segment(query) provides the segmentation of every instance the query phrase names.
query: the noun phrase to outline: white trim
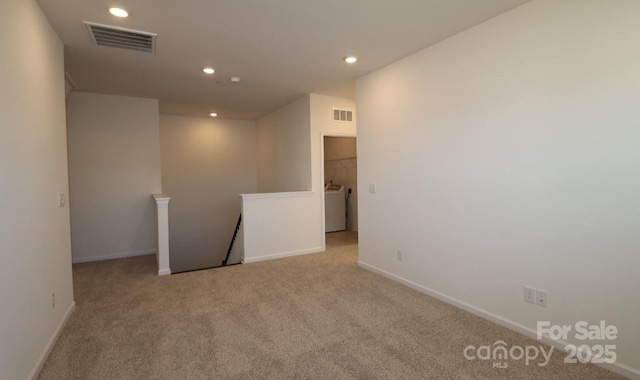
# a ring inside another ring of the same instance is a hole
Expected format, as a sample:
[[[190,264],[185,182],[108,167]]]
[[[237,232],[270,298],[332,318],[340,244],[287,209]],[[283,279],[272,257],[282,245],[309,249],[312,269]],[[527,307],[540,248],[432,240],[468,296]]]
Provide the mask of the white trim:
[[[160,193],[158,194],[152,194],[153,197],[158,205],[163,204],[167,204],[169,203],[171,198],[168,195]]]
[[[328,137],[344,137],[357,138],[357,133],[355,132],[350,132],[330,131],[322,130],[320,132],[322,136],[323,137],[327,136]],[[324,151],[322,151],[322,156],[324,156]]]
[[[251,263],[282,258],[288,257],[308,254],[322,252],[325,250],[321,247],[313,248],[295,251],[273,254],[255,257],[249,258],[242,261],[244,263]]]
[[[545,335],[539,341],[537,338],[537,332],[532,329],[515,322],[448,296],[444,294],[378,268],[358,260],[358,265],[362,268],[381,275],[425,294],[433,297],[463,310],[495,323],[501,326],[554,347],[562,351],[566,351],[565,348],[569,343],[561,340],[554,340]],[[621,375],[631,379],[640,379],[640,370],[617,362],[612,364],[595,364],[610,371]]]
[[[160,193],[161,194],[152,194],[157,204],[157,248],[156,255],[159,275],[163,275],[170,274],[170,258],[169,235],[169,215],[168,211],[170,199],[171,199],[168,195]]]
[[[340,137],[357,138],[356,132],[340,132],[328,131],[320,130],[320,158],[321,168],[320,166],[321,185],[324,189],[325,179],[324,174],[325,170],[324,161],[324,137]],[[321,196],[321,218],[322,250],[326,250],[326,233],[325,229],[326,225],[325,216],[325,203],[324,192]]]
[[[300,191],[296,192],[286,192],[264,193],[242,194],[238,194],[244,200],[263,199],[282,198],[305,197],[310,197],[314,195],[314,191]]]
[[[99,256],[87,257],[73,258],[72,261],[73,264],[90,262],[111,260],[114,259],[126,258],[147,255],[156,254],[156,250],[142,250],[144,251],[139,251],[119,253],[105,255]]]
[[[61,333],[66,325],[72,314],[75,309],[76,305],[75,301],[73,301],[67,310],[62,320],[57,327],[53,335],[46,346],[44,351],[38,360],[35,367],[34,367],[29,376],[28,379],[34,380],[38,377],[44,365],[57,341]]]

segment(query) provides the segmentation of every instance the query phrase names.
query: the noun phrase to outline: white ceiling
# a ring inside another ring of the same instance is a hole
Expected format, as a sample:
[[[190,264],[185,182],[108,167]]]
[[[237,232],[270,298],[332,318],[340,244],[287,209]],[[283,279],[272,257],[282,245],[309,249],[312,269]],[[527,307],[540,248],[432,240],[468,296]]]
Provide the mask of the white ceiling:
[[[160,99],[160,113],[196,116],[206,116],[214,110],[223,118],[255,120],[308,92],[354,98],[354,79],[529,1],[525,0],[73,0],[38,0],[40,6],[65,45],[65,69],[81,91],[154,98]],[[87,21],[157,33],[157,54],[150,54],[92,45],[82,21]],[[129,18],[118,19],[107,12],[110,6],[119,6],[129,11]],[[360,59],[355,65],[347,65],[341,59],[352,53]],[[217,70],[213,76],[207,76],[201,71],[204,66],[212,66]],[[241,76],[241,83],[229,83],[230,76]]]

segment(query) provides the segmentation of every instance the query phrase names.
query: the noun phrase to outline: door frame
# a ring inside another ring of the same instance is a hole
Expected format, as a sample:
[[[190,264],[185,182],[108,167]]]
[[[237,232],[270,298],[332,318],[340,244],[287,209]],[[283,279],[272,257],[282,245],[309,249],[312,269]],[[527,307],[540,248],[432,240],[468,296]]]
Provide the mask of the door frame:
[[[324,194],[325,174],[324,154],[325,148],[324,143],[325,137],[337,137],[356,138],[356,152],[357,150],[357,136],[356,132],[349,132],[327,131],[320,131],[320,159],[321,197],[321,221],[322,241],[322,245],[323,251],[326,251],[326,245],[325,206],[325,198]]]

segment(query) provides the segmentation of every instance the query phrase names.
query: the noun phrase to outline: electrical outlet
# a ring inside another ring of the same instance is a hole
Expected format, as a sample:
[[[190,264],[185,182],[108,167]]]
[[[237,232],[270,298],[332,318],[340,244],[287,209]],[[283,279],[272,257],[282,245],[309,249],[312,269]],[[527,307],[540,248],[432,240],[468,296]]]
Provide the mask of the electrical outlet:
[[[51,295],[51,308],[54,309],[55,307],[55,292],[52,292]]]
[[[397,251],[397,260],[399,261],[403,261],[403,250],[399,249]]]
[[[548,292],[545,290],[537,289],[536,292],[536,304],[543,307],[547,307],[548,303]]]
[[[528,286],[524,286],[524,301],[532,304],[536,304],[536,289],[532,287]]]
[[[375,183],[370,183],[369,186],[369,193],[376,193],[377,189],[377,187]]]

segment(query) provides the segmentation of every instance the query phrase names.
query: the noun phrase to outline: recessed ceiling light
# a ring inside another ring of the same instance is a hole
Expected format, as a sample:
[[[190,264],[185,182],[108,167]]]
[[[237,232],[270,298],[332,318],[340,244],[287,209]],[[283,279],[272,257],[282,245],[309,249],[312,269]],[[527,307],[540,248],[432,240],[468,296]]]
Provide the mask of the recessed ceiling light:
[[[346,57],[345,56],[344,61],[351,64],[356,62],[357,60],[357,58],[353,56],[348,56],[350,57]]]
[[[234,76],[235,77],[231,77],[230,80],[232,82],[236,83],[240,82],[241,78],[240,80],[240,77]]]
[[[217,117],[218,116],[217,113],[213,112],[209,114],[211,115],[209,116],[213,117]]]
[[[120,8],[114,7],[113,7],[109,9],[109,12],[114,16],[123,18],[128,16],[128,12],[125,10]]]
[[[203,73],[204,72],[207,74],[212,74],[216,71],[214,69],[210,67],[207,67],[203,69]]]

